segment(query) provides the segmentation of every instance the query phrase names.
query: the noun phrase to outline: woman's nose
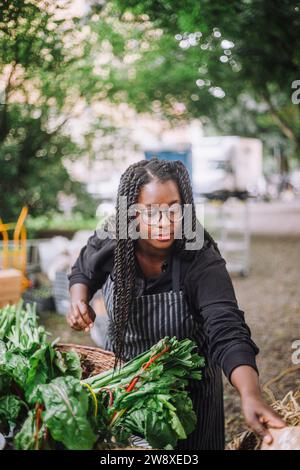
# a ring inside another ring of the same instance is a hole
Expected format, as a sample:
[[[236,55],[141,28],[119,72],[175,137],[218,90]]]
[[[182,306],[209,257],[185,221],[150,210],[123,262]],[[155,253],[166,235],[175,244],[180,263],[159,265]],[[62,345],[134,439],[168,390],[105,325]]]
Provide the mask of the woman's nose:
[[[166,212],[162,211],[160,212],[159,227],[160,228],[162,228],[166,226],[170,226],[171,224],[171,223],[168,216]]]

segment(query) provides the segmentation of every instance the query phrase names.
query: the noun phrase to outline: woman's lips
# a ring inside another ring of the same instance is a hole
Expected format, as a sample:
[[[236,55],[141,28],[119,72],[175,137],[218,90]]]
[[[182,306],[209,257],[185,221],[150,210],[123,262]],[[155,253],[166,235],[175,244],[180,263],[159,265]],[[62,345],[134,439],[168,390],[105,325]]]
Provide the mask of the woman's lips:
[[[171,233],[164,234],[160,233],[161,234],[154,235],[153,238],[158,240],[163,241],[170,240],[173,236],[173,234]]]

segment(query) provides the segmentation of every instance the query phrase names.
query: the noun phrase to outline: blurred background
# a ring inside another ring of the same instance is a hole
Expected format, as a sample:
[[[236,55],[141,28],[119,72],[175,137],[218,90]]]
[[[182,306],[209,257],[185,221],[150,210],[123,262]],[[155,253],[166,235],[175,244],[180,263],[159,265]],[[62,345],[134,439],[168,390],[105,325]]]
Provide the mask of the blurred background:
[[[297,1],[241,0],[237,1],[177,0],[56,0],[50,1],[14,0],[0,5],[0,306],[23,297],[26,301],[36,302],[41,321],[53,335],[66,342],[101,345],[101,336],[76,333],[67,326],[65,316],[69,306],[67,274],[89,236],[107,215],[113,212],[120,175],[131,163],[154,156],[183,161],[190,173],[198,215],[218,242],[234,284],[238,301],[261,351],[258,362],[263,383],[292,365],[293,344],[300,336],[300,305],[299,282],[300,250],[300,7]],[[225,396],[227,440],[243,426],[237,394],[225,383]],[[96,313],[105,320],[105,307],[99,290],[92,301]],[[289,389],[289,383],[282,385],[282,392]],[[300,384],[299,375],[292,382]]]

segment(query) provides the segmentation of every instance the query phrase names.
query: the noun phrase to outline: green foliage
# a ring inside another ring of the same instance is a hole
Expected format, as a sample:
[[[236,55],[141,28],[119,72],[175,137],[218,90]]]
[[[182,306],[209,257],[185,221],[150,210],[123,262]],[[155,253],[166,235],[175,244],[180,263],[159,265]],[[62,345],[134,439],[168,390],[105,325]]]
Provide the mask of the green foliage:
[[[213,2],[206,0],[196,2],[189,0],[185,2],[166,0],[158,2],[154,0],[115,0],[122,14],[132,12],[131,23],[137,22],[141,30],[151,24],[152,29],[164,32],[150,38],[147,34],[134,48],[139,57],[131,64],[123,66],[123,80],[114,80],[115,88],[110,90],[113,97],[118,87],[124,89],[130,102],[140,111],[152,109],[175,121],[200,117],[208,132],[216,131],[223,134],[236,134],[252,137],[261,137],[270,149],[275,142],[283,144],[291,156],[296,148],[299,159],[300,135],[300,117],[299,106],[292,103],[292,82],[300,77],[300,47],[298,37],[300,18],[300,9],[293,0],[277,1],[256,0],[228,2],[224,0]],[[184,103],[185,109],[176,110],[176,103]],[[143,44],[146,40],[149,46],[145,49]],[[133,79],[124,80],[124,76],[129,76]]]
[[[91,109],[100,102],[122,103],[127,102],[139,112],[158,114],[174,122],[200,118],[208,133],[235,134],[262,138],[269,149],[278,142],[289,155],[295,154],[299,158],[300,134],[299,105],[292,103],[292,82],[300,79],[300,56],[298,35],[300,20],[299,6],[293,0],[201,1],[157,0],[114,0],[92,3],[81,18],[58,19],[59,5],[51,1],[47,8],[42,1],[17,0],[13,2],[2,2],[0,13],[0,72],[2,81],[0,117],[0,140],[1,218],[8,222],[16,219],[23,205],[28,204],[31,216],[48,216],[57,211],[57,195],[59,191],[77,195],[77,210],[91,217],[95,212],[95,204],[87,194],[83,185],[70,179],[64,164],[65,160],[74,160],[84,154],[92,158],[99,152],[93,146],[94,137],[114,133],[113,125],[98,115],[80,141],[73,142],[66,125],[75,113],[78,102],[83,110]],[[104,156],[103,145],[100,156]]]
[[[28,238],[38,238],[39,231],[50,230],[70,230],[74,231],[83,230],[95,230],[98,225],[102,219],[93,217],[89,217],[83,212],[77,212],[69,218],[59,213],[54,213],[49,216],[43,215],[36,217],[28,216],[25,222]]]
[[[74,142],[65,129],[65,125],[71,117],[76,103],[84,93],[84,89],[93,89],[89,80],[90,70],[80,64],[81,59],[76,48],[69,48],[65,43],[66,36],[81,31],[76,18],[69,21],[57,18],[58,5],[47,5],[41,1],[17,0],[13,2],[2,2],[0,12],[0,72],[4,87],[1,92],[0,123],[0,158],[1,202],[0,217],[7,222],[12,222],[18,217],[21,207],[26,204],[32,216],[49,215],[58,206],[57,195],[59,191],[77,196],[78,211],[94,209],[93,201],[82,184],[71,179],[64,165],[64,159],[74,160],[84,154],[85,150],[84,146]],[[78,72],[84,68],[85,80]]]

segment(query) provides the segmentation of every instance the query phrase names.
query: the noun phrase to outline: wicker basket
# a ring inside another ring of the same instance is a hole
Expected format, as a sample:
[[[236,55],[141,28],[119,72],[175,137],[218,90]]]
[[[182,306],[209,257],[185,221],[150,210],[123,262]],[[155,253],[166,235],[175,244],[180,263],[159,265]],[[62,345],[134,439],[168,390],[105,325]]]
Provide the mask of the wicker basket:
[[[83,379],[87,378],[91,376],[108,370],[113,368],[114,364],[115,356],[112,352],[96,347],[87,346],[69,343],[58,343],[56,347],[62,351],[68,351],[72,350],[78,353],[80,357],[81,361],[81,365],[83,369]]]

